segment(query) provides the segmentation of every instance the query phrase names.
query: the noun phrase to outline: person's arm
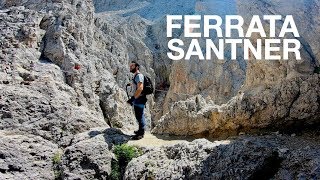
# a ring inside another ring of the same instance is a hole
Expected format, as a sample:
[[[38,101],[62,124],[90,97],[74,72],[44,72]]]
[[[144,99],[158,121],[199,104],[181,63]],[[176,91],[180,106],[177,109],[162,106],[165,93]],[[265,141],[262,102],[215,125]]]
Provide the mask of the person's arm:
[[[141,82],[140,81],[137,85],[137,89],[134,95],[134,96],[136,100],[140,95],[143,90],[143,83]]]

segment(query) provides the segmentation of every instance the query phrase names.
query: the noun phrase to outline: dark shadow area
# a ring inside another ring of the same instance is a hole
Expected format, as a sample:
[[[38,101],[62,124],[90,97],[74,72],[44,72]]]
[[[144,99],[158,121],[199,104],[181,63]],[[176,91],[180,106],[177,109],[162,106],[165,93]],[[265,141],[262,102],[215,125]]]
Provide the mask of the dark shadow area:
[[[105,141],[111,149],[114,145],[118,145],[126,143],[131,140],[135,140],[134,137],[135,137],[134,135],[130,135],[123,133],[120,129],[112,128],[108,128],[102,131],[94,130],[89,132],[88,134],[90,137],[91,138],[95,137],[95,136],[103,134]]]
[[[233,139],[240,136],[239,134],[244,133],[242,134],[257,136],[274,134],[276,132],[280,134],[290,135],[294,134],[298,136],[300,136],[306,134],[313,134],[316,136],[320,136],[320,123],[316,123],[317,120],[313,120],[314,124],[306,124],[306,120],[293,120],[292,122],[284,121],[284,123],[277,123],[279,122],[283,122],[283,120],[277,120],[269,126],[264,128],[260,128],[244,127],[240,126],[237,130],[233,131],[224,132],[219,130],[217,130],[213,133],[212,133],[207,136],[203,136],[202,138],[205,138],[211,141],[227,139]]]
[[[281,127],[283,128],[279,128],[271,127],[266,129],[265,131],[279,131],[279,133],[283,134],[292,135],[290,134],[302,135],[306,133],[311,133],[316,135],[320,135],[320,130],[319,132],[320,127],[320,123],[315,122],[318,120],[314,120],[314,123],[312,124],[305,124],[307,123],[303,120],[294,120],[290,125],[286,124],[282,124],[275,126],[277,127]]]
[[[278,152],[277,153],[276,151],[272,153],[272,155],[266,158],[261,166],[257,169],[255,171],[249,178],[249,180],[267,180],[272,178],[279,170],[281,166],[281,162],[284,160],[280,158]]]
[[[42,54],[40,57],[39,62],[45,64],[55,64],[48,58],[47,58]]]
[[[191,142],[197,139],[202,139],[202,138],[212,142],[214,141],[221,140],[225,140],[230,138],[231,137],[235,137],[239,133],[235,132],[229,133],[231,132],[225,133],[223,134],[222,132],[218,134],[222,134],[221,136],[217,136],[213,134],[209,134],[211,133],[208,131],[205,132],[199,134],[189,135],[184,135],[186,136],[181,135],[163,134],[152,134],[155,136],[159,139],[166,140],[166,141],[183,140],[190,142]]]
[[[107,109],[102,100],[100,100],[99,103],[100,108],[102,111],[105,122],[111,127],[112,127],[112,126],[109,120],[109,116],[106,114],[107,110],[105,109]]]
[[[264,145],[260,142],[256,142],[248,140],[239,140],[235,141],[232,141],[228,144],[218,146],[209,150],[208,151],[209,156],[199,164],[201,168],[194,174],[188,177],[188,179],[233,179],[237,176],[237,179],[263,180],[272,178],[280,169],[282,160],[279,156],[278,152],[274,151],[273,147]]]

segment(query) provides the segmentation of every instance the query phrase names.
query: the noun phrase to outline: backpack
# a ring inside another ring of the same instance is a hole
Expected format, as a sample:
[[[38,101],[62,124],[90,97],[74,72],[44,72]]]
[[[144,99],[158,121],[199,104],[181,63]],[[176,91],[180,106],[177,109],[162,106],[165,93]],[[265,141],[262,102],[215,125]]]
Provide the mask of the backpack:
[[[143,89],[142,94],[147,95],[152,94],[154,90],[153,84],[150,78],[150,77],[143,75],[144,76]],[[135,79],[135,78],[137,74],[136,74],[133,79]],[[135,84],[135,81],[134,82]]]

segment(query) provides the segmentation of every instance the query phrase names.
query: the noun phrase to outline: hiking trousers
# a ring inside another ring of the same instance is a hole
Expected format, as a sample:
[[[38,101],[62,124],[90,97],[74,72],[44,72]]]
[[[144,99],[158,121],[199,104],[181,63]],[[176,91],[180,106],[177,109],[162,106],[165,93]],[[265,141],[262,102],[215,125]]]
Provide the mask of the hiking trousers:
[[[146,104],[134,104],[136,103],[133,104],[134,108],[135,116],[137,121],[139,125],[139,131],[144,133],[146,128],[146,122],[144,113],[145,105]]]

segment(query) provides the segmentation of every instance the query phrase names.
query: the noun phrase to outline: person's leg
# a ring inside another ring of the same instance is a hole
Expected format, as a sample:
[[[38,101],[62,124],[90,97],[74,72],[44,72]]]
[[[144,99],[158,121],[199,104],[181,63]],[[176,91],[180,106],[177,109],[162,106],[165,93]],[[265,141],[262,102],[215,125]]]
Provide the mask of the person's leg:
[[[142,104],[134,104],[134,106],[135,116],[138,122],[139,126],[138,134],[141,135],[143,135],[145,131],[146,121],[145,123],[144,109],[144,105]]]

